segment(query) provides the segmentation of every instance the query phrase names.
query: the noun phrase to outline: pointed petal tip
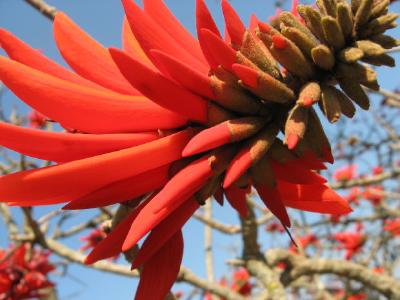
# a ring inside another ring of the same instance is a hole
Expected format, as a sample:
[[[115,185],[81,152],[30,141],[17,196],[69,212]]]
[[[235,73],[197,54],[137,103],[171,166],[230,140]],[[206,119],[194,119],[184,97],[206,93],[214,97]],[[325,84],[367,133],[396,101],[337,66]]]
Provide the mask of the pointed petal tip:
[[[205,42],[208,49],[212,54],[214,59],[217,63],[222,65],[225,69],[231,70],[233,64],[236,63],[236,51],[228,45],[217,35],[213,32],[204,28],[200,30],[201,39]]]
[[[295,149],[298,144],[300,140],[300,137],[298,135],[294,134],[289,134],[288,138],[287,136],[287,141],[288,149],[291,150]]]
[[[246,66],[239,64],[234,64],[233,63],[232,68],[234,72],[243,82],[244,83],[251,88],[256,89],[258,86],[258,76],[257,71],[247,66]]]
[[[272,41],[274,45],[275,48],[278,49],[282,50],[286,48],[288,45],[287,41],[286,40],[283,36],[276,34],[275,33],[272,37]]]
[[[258,21],[258,26],[259,30],[263,33],[267,33],[267,34],[271,31],[272,27],[268,24],[260,21]]]

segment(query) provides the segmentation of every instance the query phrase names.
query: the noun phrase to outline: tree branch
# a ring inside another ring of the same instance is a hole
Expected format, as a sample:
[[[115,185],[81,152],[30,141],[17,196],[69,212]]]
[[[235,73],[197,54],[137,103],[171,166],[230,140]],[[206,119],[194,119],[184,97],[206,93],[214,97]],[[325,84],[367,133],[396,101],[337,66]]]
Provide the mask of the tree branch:
[[[54,20],[55,14],[56,16],[57,11],[56,7],[52,6],[48,4],[43,0],[23,0],[27,3],[40,12],[46,17],[51,20]]]

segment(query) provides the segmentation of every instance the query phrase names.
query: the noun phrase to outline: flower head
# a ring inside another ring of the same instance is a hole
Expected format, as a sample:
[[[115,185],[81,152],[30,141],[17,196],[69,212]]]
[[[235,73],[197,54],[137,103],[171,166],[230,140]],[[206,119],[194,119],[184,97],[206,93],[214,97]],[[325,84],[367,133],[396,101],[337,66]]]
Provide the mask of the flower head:
[[[359,61],[375,65],[394,65],[394,60],[382,49],[395,47],[398,42],[382,33],[394,26],[395,15],[387,13],[386,5],[381,9],[378,2],[364,1],[352,9],[346,1],[320,1],[317,8],[294,4],[295,13],[281,12],[272,26],[254,19],[248,30],[227,0],[221,1],[228,38],[222,37],[203,0],[196,0],[197,40],[184,28],[170,12],[162,0],[143,0],[144,9],[131,0],[121,0],[126,14],[123,30],[123,49],[106,49],[83,31],[65,14],[57,13],[53,24],[56,43],[62,55],[73,71],[58,65],[5,30],[0,30],[0,44],[10,58],[0,57],[0,80],[29,106],[69,129],[68,133],[53,133],[0,123],[0,144],[29,156],[61,163],[47,168],[25,171],[0,178],[0,200],[16,205],[27,206],[66,203],[65,209],[84,209],[104,206],[136,199],[139,204],[87,257],[86,263],[92,263],[129,249],[147,236],[132,266],[142,270],[136,299],[163,299],[176,278],[183,253],[182,227],[200,205],[213,195],[221,202],[223,194],[242,217],[247,214],[246,195],[254,188],[266,206],[286,228],[291,225],[286,208],[337,215],[349,213],[351,209],[347,202],[325,184],[326,180],[316,172],[333,162],[331,147],[313,106],[318,103],[329,122],[335,122],[343,115],[351,118],[355,112],[354,103],[364,109],[369,108],[369,100],[361,86],[378,89],[375,70]],[[161,275],[160,283],[155,290],[151,279]],[[156,191],[151,197],[140,197]],[[278,136],[281,131],[285,134],[282,140]]]
[[[26,299],[39,298],[43,296],[43,289],[53,286],[53,283],[48,278],[48,274],[56,268],[48,260],[50,253],[46,251],[40,250],[32,249],[29,244],[24,244],[18,247],[13,247],[8,250],[4,250],[0,249],[0,299],[5,300],[21,300]]]

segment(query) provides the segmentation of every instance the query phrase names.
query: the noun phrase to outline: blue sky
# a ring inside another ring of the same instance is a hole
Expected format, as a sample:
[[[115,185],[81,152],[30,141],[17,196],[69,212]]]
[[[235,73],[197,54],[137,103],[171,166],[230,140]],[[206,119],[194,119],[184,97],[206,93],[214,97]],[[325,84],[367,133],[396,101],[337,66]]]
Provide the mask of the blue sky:
[[[119,0],[87,0],[83,1],[75,0],[51,0],[47,1],[66,13],[85,30],[105,46],[120,46],[120,36],[123,11]],[[136,285],[134,280],[90,270],[73,265],[68,271],[68,275],[62,278],[54,277],[58,284],[60,299],[94,299],[101,300],[109,299],[112,294],[112,299],[131,299]],[[51,22],[20,0],[0,0],[0,27],[4,27],[34,47],[41,50],[52,59],[64,64],[53,42]],[[200,275],[204,275],[203,254],[203,230],[196,221],[191,221],[185,229],[186,244],[184,264],[192,268]],[[216,234],[214,239],[217,252],[215,260],[217,277],[219,277],[227,270],[224,259],[240,255],[240,241],[238,237],[227,239],[220,235]],[[259,18],[265,19],[274,13],[273,0],[233,0],[232,3],[246,22],[252,13],[256,12]],[[194,0],[166,0],[168,5],[185,26],[193,32],[195,23],[194,16]],[[236,216],[230,208],[226,206],[222,209],[216,208],[215,214],[219,215],[222,221],[229,223],[237,223]],[[384,83],[385,88],[392,88],[398,83],[394,71],[382,70],[380,77]],[[209,0],[208,4],[219,25],[223,24],[218,0]],[[3,100],[6,106],[16,102],[16,98],[8,91]],[[77,239],[67,240],[68,245],[79,247]],[[4,246],[6,242],[4,234],[0,234],[0,245]],[[38,209],[38,215],[44,214],[50,208]],[[19,101],[18,108],[22,111],[26,111],[26,107]],[[286,236],[282,236],[282,243],[287,244],[288,240]],[[395,5],[393,9],[399,13],[399,5]],[[4,228],[0,226],[0,230],[4,233]],[[277,243],[270,238],[270,242]],[[83,216],[76,220],[83,219]],[[89,212],[86,216],[90,216]]]

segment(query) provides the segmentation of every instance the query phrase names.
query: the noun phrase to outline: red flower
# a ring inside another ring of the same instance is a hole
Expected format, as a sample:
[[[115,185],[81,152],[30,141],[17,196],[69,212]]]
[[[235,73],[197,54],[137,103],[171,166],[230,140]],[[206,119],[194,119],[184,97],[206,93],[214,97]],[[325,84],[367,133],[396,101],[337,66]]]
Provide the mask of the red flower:
[[[101,226],[100,228],[96,228],[89,232],[89,234],[80,238],[81,241],[85,242],[85,244],[79,248],[82,251],[92,250],[94,248],[102,241],[107,237],[107,234]],[[118,255],[115,256],[110,259],[116,260],[120,256]]]
[[[308,235],[300,237],[296,242],[298,247],[295,246],[297,245],[291,244],[291,245],[289,250],[293,252],[294,253],[298,253],[298,249],[300,248],[304,250],[309,246],[318,244],[318,237],[314,234],[310,234]]]
[[[11,248],[7,251],[0,249],[0,300],[17,300],[38,298],[42,295],[43,289],[50,287],[54,284],[48,280],[48,274],[56,268],[48,260],[50,252],[41,250],[31,249],[29,244],[24,244],[18,247]]]
[[[398,219],[390,220],[386,220],[384,228],[385,231],[387,231],[394,236],[400,236],[400,218],[396,218]]]
[[[376,206],[380,204],[380,203],[384,198],[383,190],[384,192],[384,190],[382,186],[372,186],[365,188],[365,189],[362,195],[363,195],[364,198],[372,203],[372,205]]]
[[[246,196],[253,187],[266,206],[286,228],[291,225],[287,207],[313,212],[341,215],[352,211],[348,203],[325,184],[326,180],[315,171],[326,169],[325,162],[334,162],[330,145],[312,105],[329,94],[329,89],[342,93],[331,85],[322,98],[319,74],[334,67],[315,63],[290,39],[276,29],[253,18],[253,28],[248,31],[227,0],[221,1],[228,38],[223,39],[203,0],[197,0],[197,41],[176,19],[161,0],[143,0],[143,9],[132,0],[122,0],[126,15],[123,30],[123,50],[107,49],[95,41],[63,13],[57,13],[53,24],[56,43],[62,55],[73,71],[58,65],[5,30],[0,30],[0,44],[10,58],[0,57],[0,78],[16,95],[33,108],[71,131],[66,133],[52,133],[0,123],[0,145],[27,155],[60,163],[47,168],[31,170],[0,177],[0,199],[14,205],[27,206],[66,203],[65,209],[84,209],[111,205],[138,198],[138,207],[95,247],[86,259],[86,263],[92,263],[129,249],[145,238],[133,265],[143,269],[136,299],[162,299],[169,290],[178,273],[183,249],[181,229],[198,207],[213,194],[222,202],[224,194],[233,208],[243,215],[247,214]],[[340,175],[336,174],[337,180],[353,179],[355,166]],[[321,105],[330,122],[335,122],[341,113],[333,113]],[[353,116],[354,105],[347,102],[345,116]],[[295,16],[286,13],[287,21],[303,26]],[[151,283],[152,276],[161,280],[156,289]],[[282,140],[278,136],[283,124],[285,136]],[[307,29],[313,43],[319,40]],[[141,196],[150,194],[154,195],[145,201]],[[369,101],[359,102],[366,109]],[[89,246],[95,246],[91,236]],[[301,31],[294,34],[305,36]],[[286,69],[282,73],[279,65]]]
[[[362,195],[362,193],[358,187],[355,187],[350,189],[349,194],[344,198],[350,203],[355,203],[353,204],[357,205],[359,204],[359,200]]]
[[[35,110],[32,110],[28,115],[29,127],[36,129],[41,129],[45,127],[47,120],[47,119],[44,115],[39,112]]]
[[[336,170],[333,175],[333,178],[337,181],[348,181],[355,178],[357,176],[356,173],[357,166],[353,165],[348,165],[350,166],[345,166]]]
[[[363,233],[357,232],[340,232],[342,233],[337,233],[334,235],[334,239],[340,243],[340,246],[337,248],[346,250],[345,256],[346,260],[349,260],[356,254],[360,251],[365,243],[366,239],[366,237]]]
[[[374,167],[372,171],[373,175],[379,175],[383,173],[384,169],[384,168],[380,166],[375,166],[377,167]]]
[[[281,233],[285,232],[285,230],[283,226],[279,223],[274,221],[266,225],[265,230],[269,232],[277,232]]]

